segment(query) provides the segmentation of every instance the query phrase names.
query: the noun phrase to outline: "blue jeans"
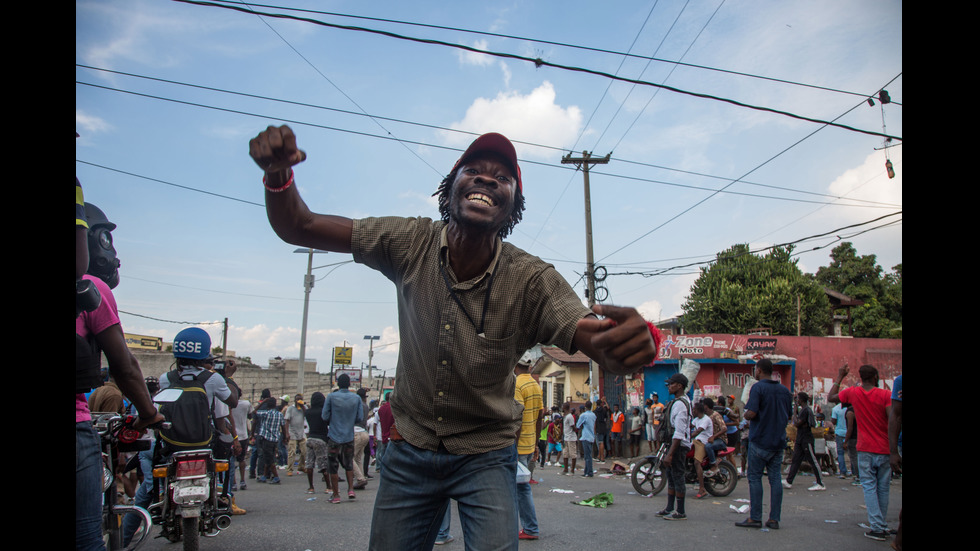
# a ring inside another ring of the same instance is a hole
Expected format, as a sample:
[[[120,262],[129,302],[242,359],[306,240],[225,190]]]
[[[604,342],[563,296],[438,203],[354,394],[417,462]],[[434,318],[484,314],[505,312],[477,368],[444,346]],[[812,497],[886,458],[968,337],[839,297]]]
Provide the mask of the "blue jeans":
[[[594,474],[593,467],[593,461],[592,452],[594,441],[582,440],[583,451],[584,455],[584,467],[583,474],[587,476],[591,476]]]
[[[451,504],[447,505],[445,514],[442,521],[437,537],[437,541],[444,541],[449,538],[450,534],[451,522]]]
[[[889,484],[891,476],[890,456],[886,454],[880,454],[858,451],[858,457],[859,475],[868,514],[868,522],[873,531],[887,531],[887,524],[885,520],[887,513],[889,497]]]
[[[431,451],[415,447],[403,440],[389,442],[381,459],[383,467],[374,505],[369,550],[432,549],[451,499],[456,500],[465,541],[479,542],[482,548],[516,550],[518,546],[518,516],[516,508],[516,447],[512,445],[499,450],[474,455],[454,455],[445,450]]]
[[[835,435],[835,439],[837,451],[837,456],[839,475],[843,476],[847,475],[846,461],[845,460],[847,453],[844,447],[845,437],[843,436]]]
[[[530,483],[522,484],[516,483],[516,506],[518,511],[520,523],[523,528],[524,532],[530,535],[538,535],[539,531]],[[518,461],[527,467],[528,463],[532,463],[533,454],[518,455]]]
[[[750,494],[750,520],[761,521],[762,517],[763,486],[762,481],[763,470],[767,471],[771,497],[769,520],[780,521],[783,491],[781,476],[781,467],[783,455],[783,450],[765,450],[756,445],[750,445],[747,456],[748,460],[747,471]]]
[[[726,442],[720,439],[715,439],[715,440],[705,445],[707,459],[709,466],[713,465],[717,458],[717,453],[726,449]]]
[[[105,549],[102,539],[102,507],[103,469],[100,440],[90,421],[76,422],[76,453],[75,496],[76,500],[75,511],[76,518],[75,539],[75,550]]]
[[[138,455],[144,479],[137,489],[134,498],[134,505],[141,507],[145,509],[151,504],[152,500],[153,481],[152,470],[153,466],[152,461],[154,442],[151,446],[150,450],[141,451]],[[125,545],[129,544],[139,525],[141,517],[134,513],[129,513],[124,517],[122,526],[123,534],[123,541]],[[145,527],[148,530],[152,527]]]

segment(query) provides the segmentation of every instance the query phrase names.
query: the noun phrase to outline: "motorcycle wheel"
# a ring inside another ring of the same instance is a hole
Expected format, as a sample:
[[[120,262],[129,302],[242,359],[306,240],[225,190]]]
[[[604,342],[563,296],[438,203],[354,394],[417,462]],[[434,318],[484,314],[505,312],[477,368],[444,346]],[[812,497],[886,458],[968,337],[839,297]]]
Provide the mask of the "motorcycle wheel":
[[[658,494],[663,489],[666,484],[666,480],[661,471],[659,462],[655,458],[649,457],[636,464],[631,474],[631,482],[635,490],[640,494],[644,496],[649,496]]]
[[[722,460],[719,465],[718,474],[709,478],[705,477],[705,489],[711,494],[715,496],[722,497],[726,496],[733,492],[737,484],[737,472],[733,466],[727,461]]]
[[[200,536],[199,529],[199,517],[187,517],[182,519],[182,529],[183,547],[184,551],[198,551],[199,549]]]

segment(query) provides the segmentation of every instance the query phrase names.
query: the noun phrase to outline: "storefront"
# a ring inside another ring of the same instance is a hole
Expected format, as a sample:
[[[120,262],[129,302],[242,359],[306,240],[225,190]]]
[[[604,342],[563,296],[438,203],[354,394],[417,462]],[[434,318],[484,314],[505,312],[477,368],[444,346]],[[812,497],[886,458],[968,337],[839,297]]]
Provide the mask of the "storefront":
[[[839,367],[846,362],[851,368],[851,373],[845,381],[845,386],[857,384],[857,367],[867,363],[879,369],[882,387],[890,389],[894,377],[902,373],[902,339],[867,339],[840,337],[812,337],[714,334],[668,335],[664,338],[657,361],[642,370],[642,401],[656,392],[663,404],[669,399],[664,382],[669,376],[680,371],[684,359],[696,362],[700,368],[695,381],[705,396],[713,397],[734,395],[738,404],[743,404],[742,393],[747,377],[752,376],[755,362],[764,357],[770,359],[774,365],[773,377],[793,392],[804,391],[815,397],[815,405],[823,401],[837,375]],[[629,395],[627,388],[621,394]],[[608,380],[603,386],[609,388]]]

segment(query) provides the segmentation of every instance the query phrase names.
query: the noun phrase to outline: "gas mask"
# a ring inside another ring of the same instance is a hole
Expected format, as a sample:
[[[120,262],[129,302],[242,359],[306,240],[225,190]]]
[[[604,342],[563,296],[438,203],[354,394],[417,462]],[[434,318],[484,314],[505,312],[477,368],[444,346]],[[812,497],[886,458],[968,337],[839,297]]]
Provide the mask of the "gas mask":
[[[89,267],[87,273],[103,280],[111,289],[116,287],[119,282],[119,275],[118,270],[121,264],[117,258],[112,239],[111,232],[117,226],[110,222],[102,211],[96,206],[86,202],[85,207],[86,215],[89,225],[88,241],[89,257]]]

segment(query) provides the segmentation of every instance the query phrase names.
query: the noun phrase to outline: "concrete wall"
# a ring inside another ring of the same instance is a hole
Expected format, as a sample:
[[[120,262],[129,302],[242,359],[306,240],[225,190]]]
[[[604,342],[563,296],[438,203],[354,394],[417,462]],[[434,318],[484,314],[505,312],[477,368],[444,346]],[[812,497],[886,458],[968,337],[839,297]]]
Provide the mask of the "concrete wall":
[[[298,373],[294,362],[285,361],[283,367],[264,369],[254,365],[244,365],[240,363],[234,379],[243,391],[244,398],[255,404],[258,400],[264,388],[269,388],[273,396],[278,398],[285,394],[291,397],[297,393]],[[138,361],[145,377],[150,376],[161,377],[175,366],[172,353],[140,350],[132,350]],[[314,391],[326,394],[331,391],[329,373],[323,374],[315,372],[316,363],[305,362],[304,367],[304,395],[307,401]],[[368,397],[373,398],[378,396],[378,391],[371,391]]]

